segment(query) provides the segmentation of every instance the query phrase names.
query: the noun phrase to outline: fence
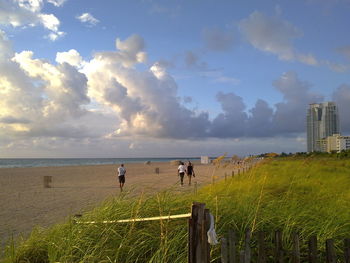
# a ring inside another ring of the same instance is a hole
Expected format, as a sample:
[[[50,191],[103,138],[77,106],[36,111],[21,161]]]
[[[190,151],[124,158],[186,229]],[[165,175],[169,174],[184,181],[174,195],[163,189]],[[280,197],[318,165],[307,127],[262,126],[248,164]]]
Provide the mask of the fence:
[[[294,233],[289,241],[291,249],[288,250],[284,248],[282,237],[282,232],[278,230],[274,232],[273,238],[269,237],[266,233],[260,231],[252,234],[250,228],[245,231],[244,241],[240,243],[235,232],[231,230],[225,236],[221,238],[221,263],[249,263],[253,262],[262,263],[270,262],[283,263],[291,262],[292,263],[299,263],[303,262],[316,263],[326,262],[327,263],[337,263],[339,262],[350,263],[350,238],[343,240],[343,255],[336,254],[335,241],[331,239],[326,240],[324,250],[318,249],[317,236],[311,236],[308,240],[307,244],[303,246],[301,239],[298,233]],[[208,241],[207,233],[210,223],[209,209],[206,209],[204,203],[193,203],[191,213],[188,214],[143,218],[103,221],[100,222],[94,221],[85,222],[76,220],[76,224],[106,224],[136,222],[143,221],[166,220],[182,218],[188,218],[188,263],[208,263],[211,261],[210,256],[211,247]]]
[[[311,236],[305,245],[301,243],[301,239],[298,233],[293,233],[289,241],[291,246],[291,250],[288,250],[283,247],[282,236],[282,232],[278,230],[274,231],[273,239],[269,238],[269,242],[267,242],[267,237],[266,233],[260,231],[252,235],[250,229],[247,229],[245,233],[244,243],[240,246],[243,250],[239,250],[239,246],[235,232],[231,230],[226,236],[226,238],[221,238],[221,263],[242,263],[259,262],[257,263],[274,262],[279,263],[290,262],[294,263],[307,262],[314,263],[319,262],[334,263],[341,262],[350,263],[350,239],[345,239],[343,242],[343,251],[342,255],[337,255],[333,239],[327,239],[325,243],[325,250],[318,249],[317,238],[316,236]]]

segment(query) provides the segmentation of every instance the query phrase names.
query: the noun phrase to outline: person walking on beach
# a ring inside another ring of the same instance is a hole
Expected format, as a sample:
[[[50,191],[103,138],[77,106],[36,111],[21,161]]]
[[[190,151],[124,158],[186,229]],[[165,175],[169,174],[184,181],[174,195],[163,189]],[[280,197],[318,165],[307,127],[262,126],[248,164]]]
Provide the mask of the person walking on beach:
[[[118,166],[118,176],[120,187],[121,192],[123,191],[123,187],[125,183],[126,168],[125,170],[124,165],[125,164],[121,164],[119,168]]]
[[[186,167],[183,162],[180,162],[180,164],[178,168],[178,175],[180,176],[180,180],[181,186],[183,186],[183,182],[184,176],[186,172]]]
[[[189,182],[189,185],[191,185],[191,180],[192,176],[195,177],[195,175],[192,163],[189,161],[188,160],[187,170],[187,174]]]

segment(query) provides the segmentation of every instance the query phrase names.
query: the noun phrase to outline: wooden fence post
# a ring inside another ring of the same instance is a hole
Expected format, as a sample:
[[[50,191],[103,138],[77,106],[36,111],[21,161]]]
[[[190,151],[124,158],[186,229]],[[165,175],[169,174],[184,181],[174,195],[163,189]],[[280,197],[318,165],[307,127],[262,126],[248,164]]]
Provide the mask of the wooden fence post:
[[[334,243],[333,239],[327,239],[326,242],[326,262],[329,263],[336,263],[336,256],[335,252]]]
[[[234,169],[231,174],[231,175],[233,178],[235,174]]]
[[[278,263],[282,263],[284,262],[283,253],[282,236],[282,232],[280,230],[276,230],[278,231],[275,231],[275,262]]]
[[[315,236],[311,236],[309,239],[308,244],[309,253],[308,251],[309,262],[312,263],[317,263],[318,261],[317,241],[317,237]]]
[[[251,237],[251,230],[248,228],[247,227],[245,234],[245,248],[244,252],[245,250],[244,259],[244,263],[250,263],[251,261],[251,249],[250,245],[251,241],[250,243]]]
[[[229,230],[228,235],[229,254],[229,263],[237,263],[236,258],[236,235],[234,231],[233,230]]]
[[[192,207],[191,216],[189,220],[189,227],[188,262],[191,263],[210,263],[210,246],[207,239],[207,233],[209,225],[209,210],[205,208],[205,204],[201,203],[193,203]]]
[[[350,238],[346,239],[344,241],[344,262],[346,263],[350,263]]]
[[[266,255],[265,240],[265,236],[264,232],[260,231],[258,233],[258,257],[257,262],[260,263],[266,263]]]
[[[300,249],[299,234],[297,233],[293,233],[293,245],[292,258],[292,262],[295,263],[300,263]]]
[[[226,238],[221,238],[221,262],[224,263],[228,263],[228,257],[227,242]]]

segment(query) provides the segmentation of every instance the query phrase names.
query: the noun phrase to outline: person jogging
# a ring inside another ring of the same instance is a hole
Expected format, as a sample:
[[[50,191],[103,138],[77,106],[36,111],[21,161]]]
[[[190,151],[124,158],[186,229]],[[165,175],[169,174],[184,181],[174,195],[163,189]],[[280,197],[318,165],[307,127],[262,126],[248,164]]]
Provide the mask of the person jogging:
[[[118,166],[118,178],[120,186],[120,190],[123,191],[123,187],[125,183],[126,168],[125,170],[124,165],[125,164],[121,164],[119,168]]]

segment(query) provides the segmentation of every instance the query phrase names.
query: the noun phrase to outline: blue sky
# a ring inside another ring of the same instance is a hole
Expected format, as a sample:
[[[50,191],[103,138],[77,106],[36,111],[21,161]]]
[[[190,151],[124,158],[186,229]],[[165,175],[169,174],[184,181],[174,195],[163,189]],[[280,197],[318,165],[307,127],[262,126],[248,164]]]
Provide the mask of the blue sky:
[[[347,117],[350,112],[350,37],[348,33],[350,0],[262,1],[163,1],[143,0],[135,1],[45,0],[5,0],[0,3],[0,85],[0,95],[4,98],[0,103],[0,157],[131,157],[188,155],[247,154],[273,151],[280,152],[305,151],[305,119],[308,103],[333,100],[338,104],[341,120],[342,133],[350,133],[350,122]]]

